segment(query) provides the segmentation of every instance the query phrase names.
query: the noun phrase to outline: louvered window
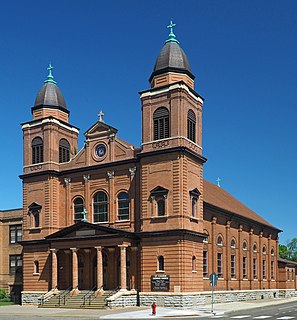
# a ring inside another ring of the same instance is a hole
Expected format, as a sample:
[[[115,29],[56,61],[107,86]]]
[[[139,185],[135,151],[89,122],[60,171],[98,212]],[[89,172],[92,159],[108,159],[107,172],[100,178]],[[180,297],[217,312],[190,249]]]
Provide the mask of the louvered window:
[[[94,222],[107,222],[108,220],[108,200],[107,196],[105,192],[99,191],[101,192],[97,192],[94,196],[93,202],[93,206]]]
[[[68,162],[70,159],[70,146],[69,142],[65,139],[61,139],[59,145],[59,163]]]
[[[35,164],[43,162],[43,142],[41,138],[39,137],[37,137],[33,139],[32,144],[32,164]]]
[[[187,138],[192,141],[195,142],[196,142],[196,117],[193,111],[191,110],[188,111],[187,126]]]
[[[170,128],[169,121],[169,112],[167,108],[163,107],[159,108],[155,111],[153,116],[154,126],[154,140],[158,140],[162,139],[170,137],[169,136],[169,126]]]

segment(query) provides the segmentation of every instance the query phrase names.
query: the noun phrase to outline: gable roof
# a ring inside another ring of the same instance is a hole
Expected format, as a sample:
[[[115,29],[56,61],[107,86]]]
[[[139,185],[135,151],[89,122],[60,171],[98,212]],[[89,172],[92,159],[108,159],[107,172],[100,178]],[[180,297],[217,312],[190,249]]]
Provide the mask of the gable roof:
[[[203,201],[208,204],[236,214],[245,218],[255,221],[259,223],[270,227],[279,231],[281,231],[272,225],[253,211],[246,206],[230,194],[223,189],[208,181],[204,180],[204,197]]]

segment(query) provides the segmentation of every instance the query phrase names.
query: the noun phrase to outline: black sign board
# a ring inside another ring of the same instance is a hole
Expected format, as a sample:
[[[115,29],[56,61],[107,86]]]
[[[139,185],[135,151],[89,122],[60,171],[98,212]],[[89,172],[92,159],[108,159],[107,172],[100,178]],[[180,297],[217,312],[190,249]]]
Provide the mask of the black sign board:
[[[166,275],[154,275],[152,276],[151,277],[151,291],[169,291],[170,281],[170,277]]]

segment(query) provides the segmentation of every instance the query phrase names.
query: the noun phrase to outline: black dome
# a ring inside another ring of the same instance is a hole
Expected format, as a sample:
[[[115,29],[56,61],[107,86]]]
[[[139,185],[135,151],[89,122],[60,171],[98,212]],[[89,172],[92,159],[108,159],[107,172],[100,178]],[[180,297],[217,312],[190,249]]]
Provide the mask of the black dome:
[[[60,90],[56,84],[52,82],[46,82],[42,87],[38,93],[35,100],[34,107],[34,108],[42,106],[47,106],[58,107],[66,109],[66,103],[64,98]]]

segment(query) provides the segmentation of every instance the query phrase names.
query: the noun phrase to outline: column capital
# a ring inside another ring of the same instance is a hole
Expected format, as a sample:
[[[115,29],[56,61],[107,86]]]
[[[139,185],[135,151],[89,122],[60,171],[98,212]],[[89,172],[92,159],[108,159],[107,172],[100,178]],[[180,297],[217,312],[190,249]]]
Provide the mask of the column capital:
[[[238,226],[238,231],[241,232],[243,231],[243,226],[241,225]]]
[[[49,249],[51,253],[57,253],[58,251],[58,249],[52,248]]]
[[[93,247],[98,251],[102,251],[103,249],[103,247],[101,246],[95,246],[97,247]]]
[[[262,230],[259,234],[259,238],[262,238],[263,237],[263,233]]]
[[[122,250],[127,250],[125,249],[129,246],[126,244],[122,244],[117,246]]]
[[[88,174],[84,174],[86,175],[83,175],[84,182],[87,183],[90,179],[90,175]]]
[[[252,235],[253,235],[254,229],[252,228],[250,228],[249,234]]]
[[[216,224],[217,220],[217,217],[212,217],[212,221],[211,222],[212,224]]]
[[[137,167],[136,169],[136,166],[134,167],[129,168],[129,170],[131,177],[135,175]]]
[[[69,185],[71,182],[71,178],[69,177],[65,177],[64,180],[65,186],[69,186]]]
[[[113,171],[107,171],[107,175],[108,179],[113,179],[115,175],[115,172]]]
[[[226,223],[226,228],[230,228],[231,222],[229,219]]]
[[[69,249],[73,252],[76,252],[80,249],[76,248],[71,248]]]

